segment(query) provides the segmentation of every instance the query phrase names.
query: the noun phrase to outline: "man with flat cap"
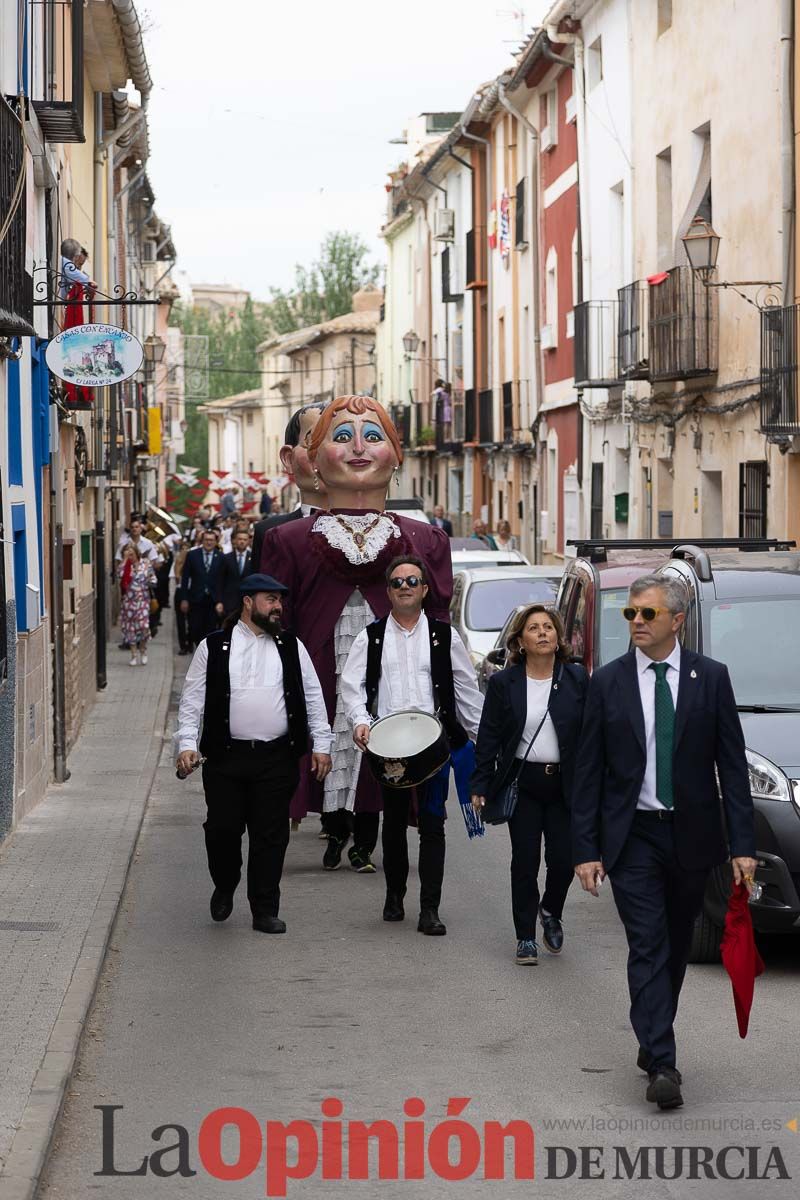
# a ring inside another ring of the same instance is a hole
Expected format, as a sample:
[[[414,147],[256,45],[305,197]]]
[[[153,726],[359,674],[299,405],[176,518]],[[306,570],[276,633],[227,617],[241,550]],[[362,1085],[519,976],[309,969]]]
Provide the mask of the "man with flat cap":
[[[289,839],[289,804],[298,782],[298,760],[311,749],[311,771],[319,781],[329,773],[331,733],[321,686],[307,651],[294,635],[281,628],[282,598],[289,589],[269,575],[256,573],[241,580],[241,607],[227,619],[222,629],[209,634],[198,646],[186,676],[179,709],[179,774],[186,775],[203,758],[202,774],[208,812],[204,827],[209,869],[215,887],[209,907],[214,921],[225,921],[233,910],[233,895],[241,877],[243,832],[248,831],[247,893],[255,931],[283,934],[287,926],[278,916],[283,862]]]

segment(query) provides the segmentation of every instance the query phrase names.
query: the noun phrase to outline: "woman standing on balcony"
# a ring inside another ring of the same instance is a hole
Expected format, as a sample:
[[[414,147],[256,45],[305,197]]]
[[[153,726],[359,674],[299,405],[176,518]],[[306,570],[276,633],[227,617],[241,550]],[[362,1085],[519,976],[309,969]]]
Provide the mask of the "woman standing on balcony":
[[[129,644],[131,651],[130,666],[138,666],[141,659],[141,665],[147,665],[147,648],[150,635],[150,587],[157,582],[154,570],[149,560],[143,558],[139,550],[131,541],[123,546],[120,581],[122,597],[120,616],[120,626],[124,641]]]

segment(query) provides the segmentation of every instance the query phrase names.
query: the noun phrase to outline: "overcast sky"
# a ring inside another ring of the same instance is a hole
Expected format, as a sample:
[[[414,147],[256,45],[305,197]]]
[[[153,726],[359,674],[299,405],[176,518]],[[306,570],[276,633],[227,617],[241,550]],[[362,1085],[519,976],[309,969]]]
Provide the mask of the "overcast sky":
[[[526,0],[523,26],[512,14],[523,6],[511,0],[408,0],[392,5],[377,0],[228,0],[138,1],[154,88],[149,109],[151,152],[149,171],[160,217],[171,225],[181,268],[196,282],[225,282],[245,286],[256,299],[268,299],[270,286],[291,286],[296,262],[310,263],[327,231],[341,228],[360,233],[382,259],[378,230],[385,214],[385,173],[404,158],[404,147],[387,144],[402,133],[409,117],[423,111],[463,111],[475,87],[505,69],[521,39],[548,6],[541,0]]]

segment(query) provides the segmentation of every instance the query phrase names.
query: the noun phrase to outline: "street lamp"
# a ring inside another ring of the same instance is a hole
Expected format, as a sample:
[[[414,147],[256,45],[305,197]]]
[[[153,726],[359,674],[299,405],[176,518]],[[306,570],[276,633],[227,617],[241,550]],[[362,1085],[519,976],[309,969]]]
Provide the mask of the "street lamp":
[[[712,281],[711,276],[716,268],[719,246],[721,239],[710,223],[698,216],[694,218],[687,232],[681,239],[685,249],[692,273],[697,276],[706,288],[719,288],[732,290],[754,307],[761,310],[762,305],[738,289],[745,287],[755,287],[767,289],[781,286],[779,281]],[[776,301],[767,292],[765,302],[768,307]]]
[[[151,334],[144,340],[143,347],[144,359],[149,364],[156,365],[162,362],[166,348],[166,343],[161,337]]]
[[[402,339],[403,347],[406,353],[410,355],[415,354],[420,342],[419,337],[413,329],[405,334]]]
[[[692,271],[700,277],[703,283],[708,283],[710,275],[716,267],[720,239],[709,222],[705,221],[702,217],[695,217],[688,231],[681,239],[683,243]]]

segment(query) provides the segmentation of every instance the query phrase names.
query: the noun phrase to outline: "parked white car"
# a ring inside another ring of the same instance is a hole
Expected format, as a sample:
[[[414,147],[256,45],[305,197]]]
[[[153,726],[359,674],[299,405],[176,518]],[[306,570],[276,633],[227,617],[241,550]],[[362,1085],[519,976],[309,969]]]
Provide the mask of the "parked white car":
[[[554,603],[557,594],[561,572],[557,566],[527,565],[490,566],[460,570],[454,576],[453,596],[450,607],[451,622],[464,641],[477,672],[484,657],[495,645],[499,633],[510,614],[519,607],[531,603]]]
[[[453,573],[464,570],[474,568],[529,565],[528,559],[517,549],[502,550],[492,550],[477,538],[451,538],[451,556]]]

